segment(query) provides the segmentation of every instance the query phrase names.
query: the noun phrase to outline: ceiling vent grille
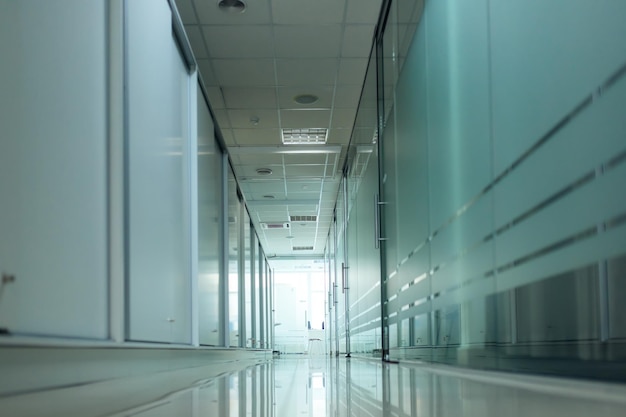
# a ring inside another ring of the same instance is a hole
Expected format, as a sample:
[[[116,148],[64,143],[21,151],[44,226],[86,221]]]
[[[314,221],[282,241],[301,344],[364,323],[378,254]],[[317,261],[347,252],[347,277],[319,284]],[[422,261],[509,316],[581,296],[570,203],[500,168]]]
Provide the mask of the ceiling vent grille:
[[[290,229],[290,223],[260,223],[262,229],[266,230],[271,229]]]
[[[293,222],[317,222],[317,216],[315,215],[291,215],[290,217],[290,221]]]
[[[301,129],[282,129],[282,140],[283,144],[325,144],[327,140],[328,129],[323,128],[305,128]]]
[[[303,251],[312,250],[315,248],[312,246],[293,246],[292,249],[294,251]]]

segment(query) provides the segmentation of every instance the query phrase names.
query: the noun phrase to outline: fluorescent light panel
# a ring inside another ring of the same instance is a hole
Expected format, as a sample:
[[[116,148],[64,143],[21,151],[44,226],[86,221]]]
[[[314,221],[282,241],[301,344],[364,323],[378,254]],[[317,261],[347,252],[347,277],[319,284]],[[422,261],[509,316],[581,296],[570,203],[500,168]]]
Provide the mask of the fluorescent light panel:
[[[282,129],[282,143],[287,145],[298,144],[326,144],[328,133],[328,129],[322,128],[304,128],[302,129]]]

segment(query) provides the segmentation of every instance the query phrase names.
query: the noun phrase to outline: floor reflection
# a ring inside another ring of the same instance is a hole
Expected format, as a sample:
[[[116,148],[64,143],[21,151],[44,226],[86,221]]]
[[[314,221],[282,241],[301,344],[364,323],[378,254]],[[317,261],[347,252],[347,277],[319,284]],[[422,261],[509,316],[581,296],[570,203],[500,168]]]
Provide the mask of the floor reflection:
[[[493,380],[493,374],[468,373],[468,375],[425,368],[384,364],[378,361],[319,357],[280,357],[273,362],[253,367],[206,381],[200,381],[193,386],[150,404],[115,415],[152,417],[171,416],[244,416],[261,417],[382,416],[415,417],[430,416],[531,417],[538,416],[599,417],[622,416],[626,400],[626,386],[572,381],[499,374]]]

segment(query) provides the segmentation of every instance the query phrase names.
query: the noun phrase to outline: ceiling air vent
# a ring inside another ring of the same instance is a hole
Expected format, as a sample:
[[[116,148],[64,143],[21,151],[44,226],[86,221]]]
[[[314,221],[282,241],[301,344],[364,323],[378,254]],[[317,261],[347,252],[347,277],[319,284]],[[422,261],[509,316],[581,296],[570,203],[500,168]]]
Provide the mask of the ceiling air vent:
[[[301,251],[312,250],[315,248],[312,246],[293,246],[292,249],[294,251]]]
[[[262,229],[266,230],[273,229],[290,229],[290,223],[260,223]]]
[[[293,222],[316,222],[317,220],[317,216],[315,215],[294,215],[290,216],[290,221]]]

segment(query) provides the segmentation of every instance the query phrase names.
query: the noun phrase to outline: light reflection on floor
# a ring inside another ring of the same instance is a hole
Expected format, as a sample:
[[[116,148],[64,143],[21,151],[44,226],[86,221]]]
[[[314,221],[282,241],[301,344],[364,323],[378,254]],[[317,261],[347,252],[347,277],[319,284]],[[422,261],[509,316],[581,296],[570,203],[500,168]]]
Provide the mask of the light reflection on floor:
[[[371,416],[426,417],[430,416],[531,417],[539,416],[596,417],[623,416],[626,408],[626,387],[622,385],[593,383],[499,374],[483,373],[384,364],[374,361],[318,357],[295,357],[280,357],[272,363],[256,366],[195,385],[154,403],[120,413],[114,416],[164,417],[169,416],[231,416],[274,417]]]

